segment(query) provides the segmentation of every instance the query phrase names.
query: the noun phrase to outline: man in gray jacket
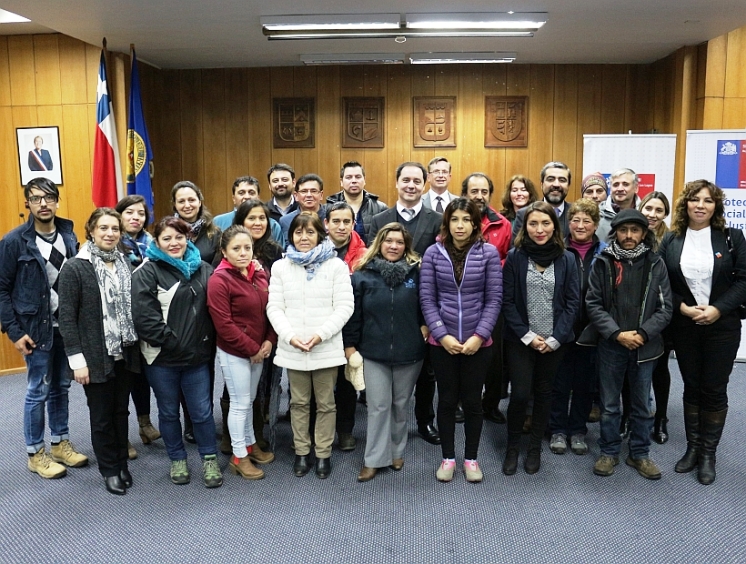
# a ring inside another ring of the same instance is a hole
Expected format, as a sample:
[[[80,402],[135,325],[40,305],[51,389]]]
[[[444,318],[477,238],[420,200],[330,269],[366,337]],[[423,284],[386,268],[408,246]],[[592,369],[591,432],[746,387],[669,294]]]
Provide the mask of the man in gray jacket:
[[[594,466],[594,474],[601,476],[610,476],[618,462],[622,439],[619,432],[621,414],[620,396],[625,377],[629,383],[631,403],[629,453],[626,463],[636,469],[643,477],[653,480],[661,478],[661,471],[649,456],[650,436],[653,418],[650,414],[649,403],[652,375],[656,360],[662,356],[664,348],[662,333],[672,317],[672,297],[665,263],[652,250],[655,240],[654,233],[648,229],[647,219],[637,210],[627,209],[619,212],[611,222],[610,242],[595,261],[590,277],[586,303],[587,313],[593,329],[598,333],[599,390],[602,406],[599,446],[601,454]],[[580,338],[581,344],[587,342],[588,328]]]

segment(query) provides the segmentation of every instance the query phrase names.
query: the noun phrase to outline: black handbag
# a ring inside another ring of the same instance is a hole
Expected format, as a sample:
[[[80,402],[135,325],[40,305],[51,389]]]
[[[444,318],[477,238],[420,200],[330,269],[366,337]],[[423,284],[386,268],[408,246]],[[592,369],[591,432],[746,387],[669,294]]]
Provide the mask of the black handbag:
[[[726,240],[730,255],[733,256],[733,249],[731,237],[731,228],[726,228]],[[738,314],[740,319],[742,320],[746,319],[746,304],[741,303],[736,310]]]

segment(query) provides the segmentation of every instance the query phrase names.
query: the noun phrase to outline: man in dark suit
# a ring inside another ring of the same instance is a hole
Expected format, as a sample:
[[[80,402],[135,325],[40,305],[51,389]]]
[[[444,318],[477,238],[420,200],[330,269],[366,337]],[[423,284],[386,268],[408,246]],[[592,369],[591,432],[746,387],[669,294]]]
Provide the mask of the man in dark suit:
[[[442,220],[442,214],[423,206],[422,197],[427,171],[421,163],[413,162],[404,162],[396,169],[396,186],[398,194],[397,202],[393,207],[374,216],[372,220],[367,245],[371,245],[379,230],[388,223],[397,222],[404,226],[412,236],[414,250],[422,256],[426,249],[433,244],[440,231]],[[440,444],[441,440],[438,432],[433,423],[434,417],[433,402],[435,391],[434,373],[426,359],[416,385],[415,394],[415,411],[420,435],[431,444]]]
[[[568,227],[569,219],[568,214],[570,202],[565,202],[571,182],[571,172],[568,166],[561,162],[553,161],[545,164],[541,171],[541,186],[545,201],[554,207],[558,217],[561,228],[563,240],[568,234]],[[513,240],[522,226],[526,208],[519,210],[514,221],[512,231]]]
[[[28,166],[31,171],[49,171],[53,170],[53,162],[49,151],[42,148],[43,142],[43,138],[37,135],[34,139],[34,150],[29,152],[28,161]]]

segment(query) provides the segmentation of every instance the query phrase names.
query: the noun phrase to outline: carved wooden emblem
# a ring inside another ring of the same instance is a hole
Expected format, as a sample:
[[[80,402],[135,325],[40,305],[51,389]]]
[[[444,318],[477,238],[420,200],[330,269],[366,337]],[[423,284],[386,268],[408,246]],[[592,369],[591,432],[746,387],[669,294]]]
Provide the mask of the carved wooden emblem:
[[[485,147],[527,147],[527,111],[528,97],[485,96]]]
[[[273,98],[273,148],[313,148],[315,144],[315,100],[311,98]]]
[[[344,119],[343,148],[384,148],[384,97],[345,97],[343,101],[344,107]]]
[[[413,126],[414,148],[456,147],[455,127],[456,123],[455,109],[456,111],[456,97],[414,97]]]

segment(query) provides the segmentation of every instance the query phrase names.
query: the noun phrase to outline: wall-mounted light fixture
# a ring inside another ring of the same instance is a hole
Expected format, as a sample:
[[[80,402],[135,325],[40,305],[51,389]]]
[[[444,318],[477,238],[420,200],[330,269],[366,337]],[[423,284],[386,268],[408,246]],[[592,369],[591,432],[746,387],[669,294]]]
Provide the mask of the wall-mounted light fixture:
[[[404,64],[406,58],[404,54],[383,53],[345,54],[330,54],[305,54],[300,56],[301,61],[306,65],[341,65],[364,64]]]

